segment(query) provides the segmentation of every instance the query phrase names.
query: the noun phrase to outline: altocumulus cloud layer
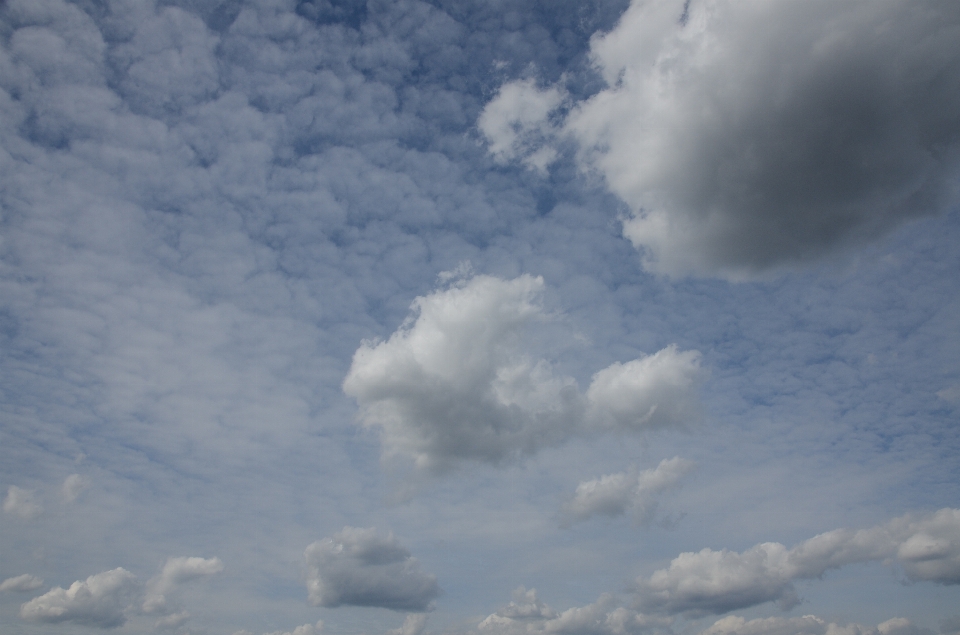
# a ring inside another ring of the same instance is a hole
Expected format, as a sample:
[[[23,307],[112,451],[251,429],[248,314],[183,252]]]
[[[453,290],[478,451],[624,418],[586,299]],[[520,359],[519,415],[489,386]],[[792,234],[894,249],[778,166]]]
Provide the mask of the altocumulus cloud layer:
[[[960,197],[958,193],[958,11],[954,2],[923,0],[8,0],[0,3],[0,629],[5,634],[122,632],[227,635],[377,634],[954,635],[960,632],[956,504],[960,497]]]

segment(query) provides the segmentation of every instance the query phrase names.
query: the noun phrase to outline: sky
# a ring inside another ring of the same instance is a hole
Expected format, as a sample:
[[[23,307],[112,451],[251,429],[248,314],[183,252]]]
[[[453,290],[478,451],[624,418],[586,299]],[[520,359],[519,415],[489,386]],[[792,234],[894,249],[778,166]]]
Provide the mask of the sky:
[[[0,11],[0,630],[11,635],[121,633],[220,635],[958,635],[960,618],[960,3],[945,0],[3,0]]]

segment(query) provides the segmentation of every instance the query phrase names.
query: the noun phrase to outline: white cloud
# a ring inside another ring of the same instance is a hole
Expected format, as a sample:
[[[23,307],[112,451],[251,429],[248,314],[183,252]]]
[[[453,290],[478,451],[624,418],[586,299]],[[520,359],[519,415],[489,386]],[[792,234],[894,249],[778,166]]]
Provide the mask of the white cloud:
[[[72,503],[78,498],[79,494],[89,486],[89,480],[78,474],[70,474],[65,480],[62,486],[61,491],[64,500]]]
[[[127,613],[140,589],[135,575],[121,568],[89,576],[85,581],[76,581],[67,590],[57,586],[47,593],[22,604],[19,617],[28,621],[43,623],[53,623],[70,622],[80,625],[104,628],[111,628],[123,625],[127,620]]]
[[[695,387],[699,376],[699,352],[678,350],[672,346],[650,356],[623,364],[617,363],[595,374],[584,397],[572,378],[557,375],[547,360],[535,358],[530,346],[531,326],[550,319],[540,303],[544,280],[524,275],[510,281],[481,275],[413,301],[411,317],[385,342],[364,342],[356,353],[342,389],[360,404],[359,422],[380,428],[385,457],[409,457],[418,469],[444,470],[461,460],[476,460],[495,464],[562,443],[574,435],[612,430],[634,431],[682,424],[697,414]]]
[[[626,635],[645,632],[655,628],[669,626],[671,621],[666,618],[646,615],[618,605],[616,598],[609,594],[603,595],[594,603],[581,607],[574,607],[558,613],[542,602],[537,596],[536,590],[521,587],[514,592],[514,599],[510,604],[485,618],[477,627],[481,632],[502,635],[566,634],[571,635]]]
[[[428,614],[424,613],[411,613],[406,616],[401,627],[397,629],[392,629],[388,631],[388,635],[422,635],[425,630]]]
[[[678,457],[662,460],[657,467],[639,472],[633,470],[602,476],[597,479],[583,482],[578,485],[572,499],[563,505],[561,510],[565,524],[581,521],[596,515],[619,516],[630,510],[639,525],[647,525],[653,520],[657,507],[657,495],[678,485],[681,479],[693,469],[696,464]]]
[[[743,552],[707,549],[679,554],[666,569],[659,570],[646,579],[638,578],[639,602],[644,609],[657,612],[701,614],[720,613],[776,600],[783,608],[790,608],[799,602],[793,584],[794,580],[819,578],[827,571],[851,564],[895,558],[910,580],[929,581],[947,585],[960,584],[960,510],[943,509],[931,515],[917,519],[907,515],[873,528],[856,531],[840,529],[820,534],[789,549],[779,543],[761,543]]]
[[[632,207],[633,215],[624,222],[624,235],[643,251],[646,267],[666,273],[741,276],[823,255],[846,244],[872,239],[912,217],[945,211],[956,204],[960,171],[960,122],[946,114],[960,110],[960,97],[952,87],[960,80],[960,64],[955,45],[960,10],[951,2],[930,7],[908,0],[807,3],[801,2],[660,2],[633,2],[615,29],[592,40],[592,55],[609,86],[571,112],[565,129],[581,143],[581,162],[602,172],[610,188]],[[690,12],[685,25],[679,19],[685,6]]]
[[[179,586],[185,582],[213,575],[222,572],[224,567],[222,561],[216,557],[207,559],[200,557],[172,557],[167,560],[159,574],[147,582],[146,592],[142,606],[142,610],[146,613],[164,613],[170,611],[175,604],[170,596]]]
[[[35,501],[35,494],[34,490],[28,490],[15,486],[9,486],[3,505],[3,509],[5,513],[12,514],[26,520],[32,519],[41,513],[42,509],[41,505]]]
[[[854,623],[842,625],[824,620],[814,615],[789,618],[775,617],[747,620],[739,616],[732,615],[722,618],[706,629],[701,631],[700,635],[918,635],[926,631],[920,629],[904,618],[893,618],[882,623],[875,627],[868,627]]]
[[[0,591],[28,592],[40,588],[43,584],[43,580],[35,576],[28,574],[24,574],[14,577],[8,578],[0,582]]]
[[[345,527],[342,531],[309,545],[305,551],[308,574],[307,584],[309,601],[314,605],[327,607],[350,606],[380,607],[398,611],[423,611],[431,609],[432,602],[440,593],[435,576],[421,571],[419,563],[391,533],[381,536],[375,529]]]
[[[509,82],[501,86],[496,97],[487,104],[478,119],[478,127],[488,141],[489,150],[498,161],[505,162],[518,159],[543,174],[556,156],[556,149],[549,143],[557,131],[548,118],[560,105],[565,97],[564,92],[556,87],[540,89],[532,79]]]
[[[170,614],[158,620],[154,626],[158,629],[176,629],[183,625],[190,617],[190,613],[186,611],[181,611],[181,612]]]
[[[321,619],[315,624],[304,624],[295,628],[291,631],[275,631],[271,633],[266,633],[263,635],[320,635],[323,631],[323,623]]]

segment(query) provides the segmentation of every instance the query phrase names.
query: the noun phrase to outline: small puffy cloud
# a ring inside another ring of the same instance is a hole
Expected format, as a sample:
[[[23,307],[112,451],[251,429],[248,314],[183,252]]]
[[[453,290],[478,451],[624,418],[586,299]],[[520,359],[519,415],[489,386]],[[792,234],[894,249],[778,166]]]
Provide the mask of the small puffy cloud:
[[[142,609],[146,613],[165,613],[171,610],[175,603],[169,597],[181,583],[217,574],[224,570],[223,563],[219,558],[185,557],[172,557],[167,560],[159,574],[148,581]]]
[[[342,389],[360,404],[359,423],[380,428],[385,458],[410,458],[418,469],[442,471],[465,459],[496,464],[558,444],[576,435],[614,431],[636,431],[682,424],[697,412],[696,386],[699,375],[699,353],[670,347],[645,358],[611,366],[597,373],[584,396],[573,378],[557,375],[548,361],[536,358],[529,345],[530,326],[550,320],[541,303],[543,279],[526,275],[510,280],[480,275],[414,301],[409,319],[385,342],[364,342],[356,352]]]
[[[779,543],[761,543],[743,552],[704,550],[679,554],[666,569],[658,570],[648,578],[637,580],[640,607],[654,612],[673,614],[686,613],[694,615],[716,614],[773,601],[788,609],[799,602],[793,584],[794,580],[820,578],[826,571],[857,563],[896,559],[910,580],[929,581],[947,585],[960,584],[960,510],[943,509],[920,519],[906,516],[872,528],[856,531],[840,529],[820,534],[789,549]]]
[[[0,591],[27,592],[35,590],[39,588],[43,585],[43,580],[35,576],[27,574],[23,574],[15,577],[8,578],[0,582]]]
[[[325,607],[354,606],[380,607],[398,611],[427,611],[440,592],[435,576],[421,571],[419,563],[391,532],[383,537],[375,529],[345,527],[342,531],[308,546],[305,552],[305,558],[308,569],[308,597],[312,604]]]
[[[57,586],[47,593],[22,604],[19,617],[27,621],[42,623],[58,623],[69,622],[80,625],[104,628],[111,628],[123,625],[127,620],[127,615],[141,588],[135,576],[121,567],[88,577],[85,581],[76,581],[67,590]]]
[[[549,143],[557,132],[549,118],[552,112],[556,111],[565,98],[564,92],[556,87],[540,89],[532,79],[508,82],[501,87],[496,97],[487,104],[478,119],[478,128],[486,138],[491,152],[496,160],[503,162],[519,159],[530,167],[543,173],[556,156],[556,149]]]
[[[662,460],[657,467],[639,472],[635,470],[602,476],[579,484],[572,499],[565,503],[561,511],[564,526],[584,520],[596,515],[618,516],[630,511],[640,525],[649,524],[653,519],[657,506],[657,495],[680,484],[681,479],[693,469],[695,464],[679,457]]]
[[[955,44],[960,8],[956,3],[917,3],[912,0],[823,2],[668,2],[633,2],[615,29],[593,38],[590,52],[609,86],[572,110],[563,130],[579,142],[582,166],[597,170],[634,212],[624,223],[623,234],[642,250],[647,268],[674,275],[703,274],[737,278],[823,256],[846,245],[871,240],[911,218],[946,211],[957,204],[960,169],[960,120],[951,114],[960,110],[960,54]]]
[[[789,618],[774,617],[746,620],[742,617],[732,615],[722,618],[706,629],[701,631],[700,635],[919,635],[927,631],[920,629],[904,618],[894,618],[886,621],[875,627],[868,627],[853,623],[842,625],[826,621],[813,615]]]
[[[392,629],[388,631],[388,635],[421,635],[424,633],[428,616],[426,613],[411,613],[406,616],[401,627],[397,629]]]
[[[82,491],[86,489],[89,485],[88,480],[79,474],[70,474],[65,480],[62,486],[61,491],[63,497],[66,502],[74,502]]]
[[[594,603],[581,607],[574,607],[558,613],[542,602],[538,597],[535,589],[528,590],[520,586],[515,592],[511,603],[485,618],[478,626],[480,632],[495,635],[529,635],[542,634],[595,635],[630,635],[649,631],[656,628],[669,626],[671,621],[666,618],[646,615],[619,605],[614,595],[604,594]]]
[[[34,518],[41,513],[42,509],[41,505],[35,501],[35,492],[32,490],[28,490],[15,486],[9,486],[3,505],[3,509],[5,513],[11,514],[27,520]]]

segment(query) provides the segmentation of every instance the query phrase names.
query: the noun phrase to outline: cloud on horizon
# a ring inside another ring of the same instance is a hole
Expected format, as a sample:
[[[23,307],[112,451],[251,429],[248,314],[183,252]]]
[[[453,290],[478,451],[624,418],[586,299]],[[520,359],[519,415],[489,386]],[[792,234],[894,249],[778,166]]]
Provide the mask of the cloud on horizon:
[[[960,585],[960,509],[946,508],[924,517],[904,516],[872,528],[861,530],[838,529],[815,536],[789,549],[779,543],[771,542],[758,544],[743,552],[705,548],[699,552],[685,552],[674,558],[668,568],[656,571],[649,578],[637,578],[638,601],[641,609],[655,613],[700,615],[717,614],[775,601],[785,610],[796,606],[800,601],[792,583],[797,580],[820,578],[826,571],[852,564],[892,559],[901,567],[909,580],[934,582],[945,585]]]

